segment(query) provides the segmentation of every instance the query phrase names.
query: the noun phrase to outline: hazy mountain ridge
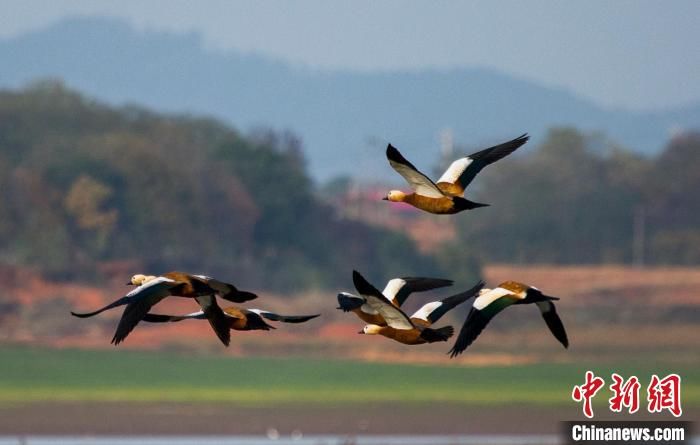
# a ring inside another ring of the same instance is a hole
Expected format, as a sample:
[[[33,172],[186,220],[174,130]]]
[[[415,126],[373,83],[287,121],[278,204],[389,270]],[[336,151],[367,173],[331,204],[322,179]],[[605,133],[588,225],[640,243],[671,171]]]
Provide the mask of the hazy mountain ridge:
[[[390,140],[417,164],[427,169],[435,164],[437,158],[438,134],[443,128],[452,128],[456,142],[475,147],[513,137],[527,131],[537,138],[554,125],[571,125],[585,131],[600,131],[624,145],[644,153],[660,152],[672,129],[694,127],[700,125],[700,105],[655,112],[635,112],[605,109],[564,90],[546,87],[492,70],[480,68],[365,73],[361,72],[311,70],[259,56],[230,51],[207,51],[198,34],[140,31],[119,20],[96,18],[74,18],[12,39],[0,40],[0,87],[17,87],[39,77],[53,76],[63,78],[69,86],[114,103],[133,102],[168,111],[204,113],[220,117],[243,129],[260,126],[291,129],[303,138],[311,173],[319,179],[339,174],[371,176],[387,171],[382,161],[384,144]]]

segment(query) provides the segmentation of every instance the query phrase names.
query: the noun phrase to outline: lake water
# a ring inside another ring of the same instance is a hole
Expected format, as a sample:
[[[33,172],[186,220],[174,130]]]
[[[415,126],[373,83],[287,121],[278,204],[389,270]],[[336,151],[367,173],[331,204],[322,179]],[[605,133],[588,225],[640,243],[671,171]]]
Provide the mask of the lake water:
[[[560,443],[559,437],[554,435],[531,435],[527,436],[505,435],[432,436],[401,436],[397,435],[359,436],[320,436],[286,437],[280,437],[273,439],[262,436],[193,436],[189,437],[147,436],[101,436],[97,437],[83,436],[0,436],[0,445],[217,445],[221,444],[242,445],[547,445]]]
[[[97,437],[85,436],[0,436],[0,445],[217,445],[221,444],[240,445],[554,445],[562,443],[561,437],[554,435],[476,435],[454,436],[402,436],[398,435],[356,436],[317,436],[267,438],[263,436],[172,436],[101,436]],[[700,445],[700,437],[696,436],[688,442],[693,445]]]

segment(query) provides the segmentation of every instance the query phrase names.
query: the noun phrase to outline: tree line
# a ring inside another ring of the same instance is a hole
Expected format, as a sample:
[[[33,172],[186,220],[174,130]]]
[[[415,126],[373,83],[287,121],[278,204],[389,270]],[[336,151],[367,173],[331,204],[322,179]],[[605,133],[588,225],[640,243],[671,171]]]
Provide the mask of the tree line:
[[[586,134],[574,128],[553,128],[540,144],[527,145],[515,156],[508,157],[486,171],[479,179],[474,197],[480,202],[490,202],[494,207],[459,219],[459,239],[471,254],[485,261],[516,263],[590,264],[595,263],[697,265],[700,260],[700,132],[679,133],[671,138],[659,155],[651,158],[643,156],[595,134]],[[471,151],[462,148],[465,154]]]
[[[86,98],[56,82],[43,81],[20,91],[0,91],[0,263],[33,267],[55,279],[104,280],[104,263],[131,260],[134,268],[156,274],[175,269],[220,276],[244,286],[289,291],[348,283],[351,269],[361,267],[379,278],[404,274],[441,274],[436,259],[418,253],[412,241],[400,234],[358,222],[336,219],[333,210],[316,198],[313,183],[307,174],[299,140],[291,134],[260,130],[246,136],[214,119],[160,115],[135,106],[111,107]]]
[[[673,137],[659,155],[649,159],[597,135],[586,134],[572,128],[554,128],[541,142],[535,141],[485,171],[473,185],[467,198],[493,205],[457,216],[458,238],[432,256],[420,254],[411,240],[401,233],[338,217],[333,208],[318,198],[319,190],[307,173],[300,140],[291,133],[260,130],[245,135],[215,119],[177,115],[162,115],[134,106],[112,107],[92,100],[55,82],[43,81],[19,91],[0,91],[0,263],[32,267],[55,279],[104,280],[103,264],[131,260],[135,272],[161,273],[173,269],[219,275],[245,286],[290,291],[348,283],[351,269],[360,268],[378,282],[392,276],[413,275],[456,277],[468,281],[477,278],[479,262],[578,264],[582,263],[699,264],[700,256],[700,134],[691,132]],[[465,155],[484,147],[459,148]]]

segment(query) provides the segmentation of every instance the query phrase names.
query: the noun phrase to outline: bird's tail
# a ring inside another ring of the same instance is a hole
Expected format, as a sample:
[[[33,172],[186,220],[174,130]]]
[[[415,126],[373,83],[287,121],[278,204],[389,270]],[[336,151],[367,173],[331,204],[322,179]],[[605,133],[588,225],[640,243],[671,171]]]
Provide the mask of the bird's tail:
[[[489,206],[489,204],[479,203],[468,200],[464,198],[458,197],[453,198],[457,210],[469,210],[481,207]]]
[[[454,333],[454,328],[451,326],[446,326],[439,329],[426,328],[422,331],[421,336],[424,339],[429,343],[437,342],[442,341],[447,341]]]

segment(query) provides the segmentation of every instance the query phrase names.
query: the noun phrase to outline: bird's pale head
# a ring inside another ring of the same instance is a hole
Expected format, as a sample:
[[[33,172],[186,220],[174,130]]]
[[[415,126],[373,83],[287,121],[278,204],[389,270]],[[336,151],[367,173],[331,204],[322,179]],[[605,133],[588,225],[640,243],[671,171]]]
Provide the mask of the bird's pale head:
[[[376,325],[372,324],[371,324],[364,326],[363,330],[358,333],[362,334],[371,335],[376,335],[380,333],[381,327],[381,326]]]
[[[405,200],[406,196],[407,195],[403,192],[398,190],[391,190],[384,199],[393,202],[402,202]]]
[[[149,276],[142,274],[136,274],[131,277],[129,284],[128,282],[127,284],[139,286],[156,278],[155,276]]]

